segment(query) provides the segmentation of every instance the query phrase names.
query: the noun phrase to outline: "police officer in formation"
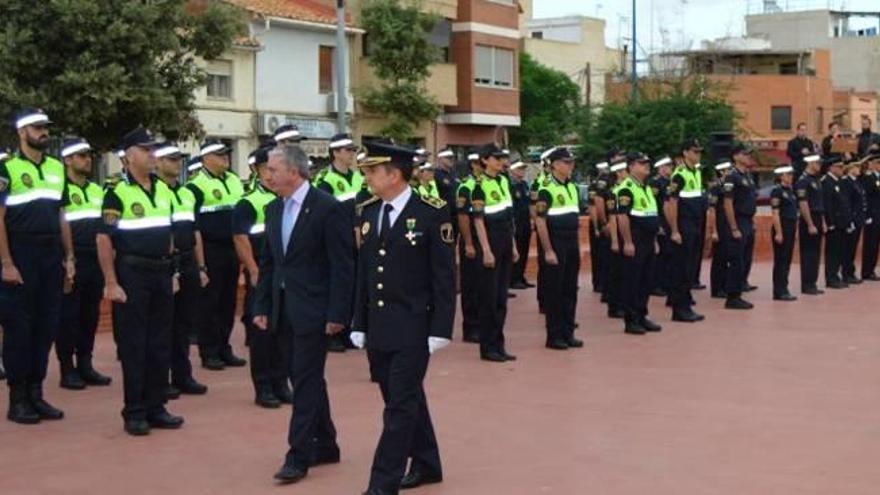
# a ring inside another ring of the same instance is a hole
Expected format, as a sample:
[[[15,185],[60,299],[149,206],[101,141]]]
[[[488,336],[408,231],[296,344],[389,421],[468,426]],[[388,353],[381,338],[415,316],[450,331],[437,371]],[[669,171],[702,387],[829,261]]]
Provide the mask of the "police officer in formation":
[[[841,155],[833,155],[826,160],[828,167],[828,173],[821,179],[825,218],[827,229],[825,244],[825,271],[826,287],[834,289],[841,289],[849,286],[841,277],[843,248],[845,235],[849,232],[852,227],[851,211],[849,198],[842,187],[841,180],[844,174],[843,170],[844,160]]]
[[[725,277],[726,296],[725,309],[752,309],[753,305],[742,298],[742,293],[746,290],[748,273],[751,263],[755,232],[754,221],[757,205],[757,187],[750,172],[754,163],[747,148],[742,145],[735,145],[732,152],[733,167],[724,179],[723,188],[723,209],[717,213],[725,215],[726,225],[725,231],[719,233],[727,256],[727,265]]]
[[[435,177],[435,166],[429,162],[426,161],[418,167],[417,173],[419,182],[417,190],[419,195],[440,199],[440,194]]]
[[[230,338],[234,322],[238,282],[239,266],[232,239],[232,214],[234,207],[243,195],[243,187],[240,179],[230,168],[230,150],[221,140],[209,139],[201,145],[199,154],[202,167],[190,179],[187,186],[195,195],[196,220],[203,242],[206,268],[211,277],[201,296],[198,319],[199,328],[198,343],[203,367],[209,370],[222,370],[226,367],[242,367],[247,362],[233,353]]]
[[[771,192],[770,201],[772,213],[772,226],[771,231],[773,254],[773,299],[781,301],[793,301],[798,298],[789,292],[789,274],[793,253],[798,220],[798,203],[793,187],[794,168],[790,166],[782,166],[775,169],[777,184]]]
[[[600,210],[604,216],[604,202],[600,203],[600,191],[607,187],[609,162],[605,161],[595,165],[595,175],[588,188],[588,193],[590,228],[589,234],[591,269],[591,280],[593,292],[603,294],[603,274],[604,268],[601,260],[602,252],[599,248],[603,241],[602,232],[607,221],[605,216],[600,222],[599,214]]]
[[[92,360],[104,284],[97,258],[96,236],[101,224],[101,209],[104,193],[102,187],[89,179],[92,166],[92,149],[89,143],[79,138],[68,138],[63,142],[60,154],[65,165],[67,181],[64,188],[65,217],[70,227],[76,261],[76,277],[64,285],[61,312],[61,318],[55,344],[61,375],[60,387],[72,390],[82,390],[88,385],[105,386],[111,384],[111,378],[95,370]]]
[[[250,372],[255,391],[255,403],[264,408],[277,408],[292,401],[286,365],[289,351],[287,340],[282,332],[268,332],[257,329],[253,322],[255,311],[255,290],[259,276],[259,259],[264,246],[266,225],[265,207],[277,197],[269,188],[269,173],[267,168],[269,147],[261,147],[250,154],[248,160],[254,179],[251,188],[236,205],[233,215],[233,238],[238,256],[246,275],[246,291],[242,319],[248,338],[250,357]]]
[[[842,262],[842,279],[847,283],[853,285],[861,284],[862,280],[856,275],[855,259],[866,217],[866,193],[860,178],[862,161],[852,159],[845,165],[845,175],[840,181],[845,195],[847,196],[851,212],[851,225],[844,235]]]
[[[548,158],[555,149],[554,147],[544,151],[540,156],[541,170],[529,188],[529,196],[530,204],[529,208],[530,222],[535,223],[537,218],[536,211],[536,204],[540,187],[547,182],[550,175],[550,164]],[[536,295],[540,314],[546,314],[544,305],[545,301],[546,283],[544,279],[546,274],[545,265],[545,258],[543,248],[540,240],[537,244],[537,268],[538,266]]]
[[[821,157],[817,155],[810,155],[804,158],[805,168],[804,173],[795,185],[795,194],[797,198],[799,210],[798,232],[801,284],[801,293],[807,295],[819,295],[824,292],[817,287],[821,254],[822,240],[828,230],[825,221],[825,206],[823,190],[820,180],[821,166]]]
[[[151,428],[176,429],[183,425],[184,419],[169,413],[165,407],[173,317],[173,294],[179,285],[179,276],[172,262],[172,218],[175,199],[172,190],[154,175],[156,141],[144,128],[138,127],[123,138],[121,147],[126,152],[127,176],[105,194],[102,207],[103,225],[97,237],[98,255],[105,282],[105,295],[116,307],[114,315],[118,329],[118,348],[122,366],[124,386],[124,407],[122,411],[125,432],[137,436],[149,434]]]
[[[710,186],[708,192],[708,206],[709,210],[707,223],[714,221],[715,233],[713,241],[713,252],[710,270],[710,294],[712,298],[726,299],[726,288],[725,283],[727,267],[727,255],[724,244],[718,233],[724,233],[727,229],[726,215],[718,209],[722,206],[724,180],[732,166],[730,161],[715,164],[716,179]]]
[[[880,249],[880,153],[873,153],[866,158],[868,168],[861,178],[866,197],[866,213],[862,254],[861,274],[862,280],[875,281],[880,280],[876,272],[878,253]]]
[[[651,292],[657,233],[659,229],[659,211],[658,204],[652,190],[647,181],[651,171],[651,163],[647,155],[635,151],[626,156],[629,175],[616,189],[617,201],[617,222],[621,240],[621,298],[625,313],[625,333],[639,335],[649,332],[660,332],[663,328],[648,318],[648,301]]]
[[[75,263],[70,228],[63,214],[65,206],[63,193],[66,182],[64,165],[44,152],[49,144],[50,118],[40,109],[26,108],[17,115],[14,124],[19,140],[19,152],[0,165],[0,255],[2,282],[0,286],[0,324],[4,331],[3,360],[6,366],[9,395],[8,419],[17,423],[30,424],[63,418],[64,413],[45,400],[43,392],[49,353],[59,325],[62,301],[62,283],[72,284],[75,274]]]
[[[574,159],[567,148],[560,147],[555,149],[547,158],[550,163],[550,174],[540,186],[535,206],[538,240],[543,249],[544,263],[541,269],[546,271],[543,280],[545,287],[545,310],[547,337],[545,344],[547,348],[558,350],[583,347],[583,342],[575,337],[578,279],[580,268],[579,222],[579,194],[576,184],[571,180],[574,169]],[[523,256],[527,256],[528,248],[526,244]]]
[[[672,253],[668,234],[669,227],[662,210],[664,205],[672,171],[672,158],[666,155],[655,162],[653,167],[656,173],[647,180],[658,207],[658,217],[659,223],[657,241],[659,250],[654,265],[652,283],[652,295],[664,297],[668,295],[667,287],[668,283],[668,265]]]
[[[527,253],[530,247],[532,228],[530,190],[530,186],[524,177],[528,167],[522,160],[518,160],[510,165],[509,170],[511,193],[513,202],[514,218],[516,229],[515,236],[518,253]],[[528,256],[520,256],[519,260],[513,265],[511,279],[511,288],[520,290],[534,287],[534,284],[529,283],[525,276]]]
[[[0,339],[0,380],[6,380],[6,373],[5,369],[3,365],[2,352],[2,339]],[[7,151],[1,148],[0,149],[0,167],[10,157]]]
[[[195,194],[181,182],[183,163],[182,153],[175,143],[166,142],[157,146],[153,154],[156,159],[156,174],[172,193],[172,230],[174,245],[173,261],[178,277],[178,289],[174,297],[174,312],[171,331],[170,366],[170,380],[165,395],[170,399],[177,399],[181,393],[189,395],[203,395],[208,391],[207,386],[195,380],[189,356],[190,336],[196,332],[199,302],[202,290],[209,282],[205,260],[202,236],[195,221],[197,217]]]
[[[693,259],[702,255],[698,250],[702,219],[708,206],[703,190],[702,174],[699,163],[703,148],[697,140],[692,139],[684,141],[680,148],[683,160],[674,170],[668,189],[666,215],[670,228],[673,255],[670,261],[670,301],[673,321],[688,322],[702,321],[704,316],[693,311],[694,300],[691,293],[695,276],[693,272],[696,266]]]
[[[461,265],[460,276],[460,283],[463,341],[473,343],[480,343],[480,297],[479,274],[481,265],[481,261],[477,254],[478,239],[472,201],[472,195],[477,186],[482,181],[483,171],[483,165],[477,152],[468,153],[467,159],[471,170],[470,175],[464,178],[459,184],[456,197],[455,208],[457,212],[457,222],[459,234],[458,253]]]
[[[609,247],[607,258],[606,279],[603,285],[604,290],[603,294],[607,308],[607,314],[609,318],[625,318],[625,313],[621,293],[621,244],[617,220],[620,213],[617,207],[617,193],[623,182],[628,176],[628,170],[625,155],[614,158],[610,167],[612,173],[611,186],[607,193],[605,201],[605,208],[608,219]]]

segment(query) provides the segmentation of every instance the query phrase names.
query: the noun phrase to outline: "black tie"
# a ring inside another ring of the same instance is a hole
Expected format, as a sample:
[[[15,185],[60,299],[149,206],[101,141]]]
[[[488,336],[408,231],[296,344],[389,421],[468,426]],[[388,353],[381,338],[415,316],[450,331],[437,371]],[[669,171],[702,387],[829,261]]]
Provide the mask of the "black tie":
[[[379,236],[379,240],[380,244],[384,245],[387,237],[387,234],[391,227],[390,216],[390,212],[395,208],[389,203],[384,205],[383,211],[383,215],[381,224],[381,228]]]

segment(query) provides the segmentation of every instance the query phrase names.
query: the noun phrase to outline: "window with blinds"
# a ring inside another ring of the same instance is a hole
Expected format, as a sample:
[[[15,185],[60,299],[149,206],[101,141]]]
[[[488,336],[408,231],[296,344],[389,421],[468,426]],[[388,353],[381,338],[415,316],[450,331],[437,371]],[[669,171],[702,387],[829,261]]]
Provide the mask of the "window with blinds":
[[[483,45],[476,45],[475,49],[474,64],[474,81],[478,85],[513,88],[514,68],[514,51],[502,48]]]

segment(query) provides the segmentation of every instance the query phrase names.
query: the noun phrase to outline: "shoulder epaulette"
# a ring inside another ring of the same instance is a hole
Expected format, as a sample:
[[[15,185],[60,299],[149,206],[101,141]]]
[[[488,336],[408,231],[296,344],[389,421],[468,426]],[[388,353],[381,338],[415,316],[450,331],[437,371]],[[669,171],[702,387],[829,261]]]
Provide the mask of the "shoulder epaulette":
[[[444,200],[437,198],[425,195],[421,195],[420,198],[423,202],[436,209],[440,209],[447,205]]]

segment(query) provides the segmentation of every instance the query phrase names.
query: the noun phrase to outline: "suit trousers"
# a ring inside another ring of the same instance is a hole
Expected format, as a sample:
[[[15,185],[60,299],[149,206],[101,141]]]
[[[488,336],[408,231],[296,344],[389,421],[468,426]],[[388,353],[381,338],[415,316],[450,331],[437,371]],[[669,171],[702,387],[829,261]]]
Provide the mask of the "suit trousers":
[[[412,459],[413,467],[428,475],[443,475],[438,446],[423,387],[423,383],[429,360],[428,347],[420,347],[389,351],[368,350],[368,356],[381,390],[384,403],[383,428],[375,453],[368,487],[390,494],[397,494],[400,482],[405,473],[408,458]]]

